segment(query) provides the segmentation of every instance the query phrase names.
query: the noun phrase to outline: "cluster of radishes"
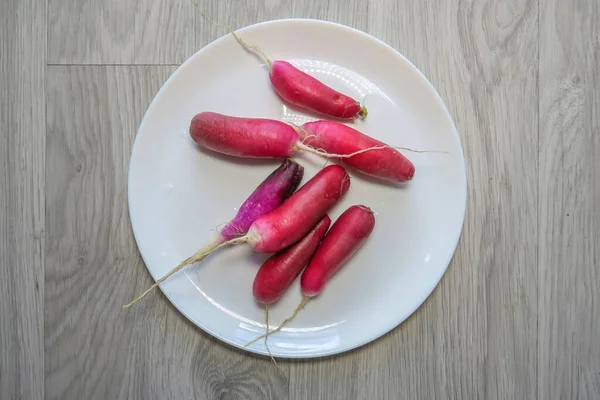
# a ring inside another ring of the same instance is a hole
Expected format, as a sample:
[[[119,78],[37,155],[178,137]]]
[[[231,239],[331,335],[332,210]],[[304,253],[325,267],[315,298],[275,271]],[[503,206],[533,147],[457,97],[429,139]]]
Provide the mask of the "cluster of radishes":
[[[320,294],[328,280],[347,262],[364,243],[373,230],[375,223],[374,213],[366,206],[354,205],[341,214],[329,230],[331,220],[327,214],[350,188],[350,178],[345,168],[339,165],[331,165],[324,168],[296,191],[304,175],[304,168],[290,157],[300,150],[312,152],[338,161],[362,173],[385,180],[403,182],[412,179],[415,170],[413,164],[397,150],[346,125],[337,122],[324,120],[293,126],[277,120],[232,117],[210,112],[202,112],[193,117],[190,126],[190,135],[200,147],[231,156],[258,158],[284,158],[283,164],[262,182],[240,208],[236,216],[220,231],[215,240],[181,263],[140,296],[127,306],[132,305],[169,277],[186,266],[199,262],[215,250],[228,245],[247,243],[257,252],[274,254],[258,270],[253,285],[254,297],[266,306],[277,301],[301,273],[302,302],[291,317],[269,334],[279,330],[294,317],[309,299]],[[273,61],[259,48],[247,45],[233,32],[236,38],[245,48],[257,51],[264,56],[269,67],[271,83],[281,98],[291,104],[337,119],[366,118],[367,111],[359,102],[329,87],[285,61]]]

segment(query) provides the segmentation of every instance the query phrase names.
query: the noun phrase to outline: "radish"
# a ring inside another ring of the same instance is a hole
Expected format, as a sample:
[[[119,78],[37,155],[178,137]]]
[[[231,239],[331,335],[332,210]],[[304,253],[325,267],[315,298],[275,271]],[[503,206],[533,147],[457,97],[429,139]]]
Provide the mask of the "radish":
[[[269,331],[269,305],[277,301],[297,277],[306,265],[318,246],[330,225],[331,219],[326,215],[302,239],[286,249],[282,250],[265,261],[258,271],[253,284],[253,291],[255,298],[265,305],[266,335]],[[277,364],[271,353],[265,335],[265,346],[274,363]]]
[[[260,184],[240,207],[235,217],[222,229],[217,238],[216,242],[220,244],[228,240],[245,235],[254,221],[260,217],[274,210],[278,207],[293,194],[298,187],[304,176],[304,167],[292,159],[288,158]]]
[[[322,121],[307,123],[300,127],[293,127],[280,121],[270,119],[234,117],[212,112],[201,112],[193,117],[190,126],[190,135],[195,142],[202,147],[219,153],[246,158],[271,158],[290,157],[301,150],[313,153],[324,157],[342,160],[346,164],[365,174],[394,182],[404,182],[413,178],[415,169],[411,161],[393,148],[354,129],[336,122]],[[310,143],[310,147],[303,143]]]
[[[354,99],[335,90],[329,87],[320,81],[295,67],[290,63],[286,61],[270,61],[270,59],[266,59],[270,69],[269,77],[272,84],[279,96],[289,103],[324,115],[340,119],[353,119],[359,117],[365,119],[368,113],[367,109]]]
[[[371,151],[359,153],[352,157],[340,158],[339,161],[358,170],[367,175],[395,182],[404,182],[413,179],[415,168],[412,162],[395,149],[346,125],[330,121],[316,121],[305,123],[298,131],[300,138],[312,147],[320,149],[327,153],[347,155],[356,153],[366,149],[371,149]]]
[[[190,125],[190,135],[195,142],[202,147],[223,154],[240,157],[253,158],[269,158],[290,157],[300,148],[296,146],[301,145],[298,134],[292,126],[276,120],[255,118],[244,118],[229,116],[212,112],[203,112],[194,116]]]
[[[230,222],[226,224],[213,241],[196,253],[199,254],[209,251],[228,241],[245,235],[254,221],[260,217],[274,210],[282,204],[285,200],[289,198],[299,185],[302,180],[304,173],[304,167],[291,159],[285,159],[281,165],[274,171],[260,184],[240,207],[236,215]],[[191,263],[193,256],[182,262],[175,268],[162,278],[157,281],[152,287],[141,296],[124,307],[129,307],[146,295],[149,291],[164,281],[169,277]]]
[[[263,57],[269,68],[269,78],[275,90],[280,97],[291,104],[321,114],[340,119],[354,119],[358,117],[365,118],[368,113],[366,107],[361,106],[360,102],[331,88],[315,78],[295,67],[287,61],[273,60],[258,46],[248,44],[237,35],[230,26],[212,21],[201,12],[202,17],[214,25],[227,28],[242,47],[249,51],[254,51]]]
[[[189,265],[200,261],[216,250],[229,245],[248,243],[255,251],[263,253],[273,253],[283,249],[298,241],[340,200],[350,187],[350,178],[345,169],[337,165],[332,165],[322,169],[276,209],[259,217],[251,224],[246,235],[229,240],[218,245],[206,249],[202,249],[192,256],[185,260],[182,264]],[[143,298],[147,293],[174,273],[183,268],[181,264],[172,270],[139,297],[126,306],[131,305]]]
[[[231,241],[248,242],[254,250],[263,253],[272,253],[281,250],[298,241],[337,203],[348,190],[350,186],[350,178],[345,169],[337,165],[330,165],[318,172],[315,176],[299,189],[285,202],[275,210],[257,219],[250,228],[245,237]]]
[[[304,268],[315,251],[330,225],[331,219],[326,215],[323,219],[314,226],[313,229],[300,240],[288,248],[281,251],[271,257],[262,264],[256,275],[253,285],[253,293],[255,298],[264,305],[268,305],[278,301],[285,291],[292,283]]]
[[[298,313],[310,299],[320,294],[328,281],[363,245],[373,230],[375,223],[374,214],[370,208],[360,205],[350,207],[338,218],[324,238],[301,277],[301,286],[303,294],[303,299],[292,315],[281,323],[278,328],[249,342],[246,346],[260,339],[278,332],[286,325],[293,320]]]
[[[356,205],[350,207],[338,218],[325,237],[321,245],[317,250],[303,274],[301,280],[302,293],[309,298],[319,295],[328,281],[363,245],[374,229],[375,219],[373,211],[368,207],[361,205]]]

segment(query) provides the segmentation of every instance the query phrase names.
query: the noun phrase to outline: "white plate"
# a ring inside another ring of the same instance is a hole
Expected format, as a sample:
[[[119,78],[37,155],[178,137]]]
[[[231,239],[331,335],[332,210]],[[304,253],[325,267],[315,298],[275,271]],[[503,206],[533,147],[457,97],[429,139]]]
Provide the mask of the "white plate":
[[[424,302],[441,278],[455,250],[462,229],[466,200],[466,174],[461,144],[450,115],[433,87],[411,63],[389,46],[365,33],[337,24],[312,20],[278,20],[251,26],[238,31],[246,41],[260,46],[275,59],[286,59],[331,86],[359,99],[367,96],[368,119],[354,123],[356,128],[391,145],[447,151],[450,155],[405,153],[416,165],[415,179],[403,188],[363,178],[352,171],[352,185],[344,200],[329,213],[333,220],[351,204],[364,204],[376,211],[376,228],[367,243],[285,330],[268,339],[272,354],[281,357],[314,357],[339,353],[372,341],[400,324]],[[298,123],[312,118],[284,105],[271,88],[265,63],[242,48],[229,34],[205,47],[185,62],[162,87],[143,118],[133,149],[129,174],[129,207],[134,234],[147,268],[156,280],[210,240],[220,224],[227,222],[250,193],[281,162],[233,159],[198,149],[187,134],[191,118],[200,111],[214,111],[231,115],[280,119]],[[249,247],[242,245],[220,251],[200,265],[172,277],[160,287],[172,303],[187,317],[205,331],[231,345],[265,355],[264,342],[260,341],[246,349],[243,345],[265,331],[264,310],[252,297],[252,282],[258,268],[267,256],[251,252]],[[284,297],[270,309],[270,325],[276,326],[294,310],[301,297],[298,279]],[[305,167],[304,183],[320,169],[324,161],[309,153],[296,157]]]

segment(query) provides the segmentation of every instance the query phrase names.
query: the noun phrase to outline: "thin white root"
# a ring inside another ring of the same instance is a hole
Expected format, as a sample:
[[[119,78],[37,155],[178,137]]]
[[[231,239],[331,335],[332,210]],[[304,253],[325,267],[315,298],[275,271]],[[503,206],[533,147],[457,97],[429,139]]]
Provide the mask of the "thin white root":
[[[303,139],[301,143],[304,145],[310,146],[310,141],[308,144],[307,142],[308,140],[312,140],[312,139],[316,138],[316,135],[306,135]]]
[[[246,236],[230,240],[215,246],[213,243],[206,246],[199,250],[193,255],[183,261],[161,278],[154,284],[139,296],[131,302],[123,306],[123,308],[128,308],[140,301],[142,299],[155,288],[167,279],[187,266],[199,262],[215,251],[225,246],[248,242]]]
[[[268,305],[265,305],[266,328],[266,332],[265,336],[264,341],[265,346],[270,357],[273,362],[281,372],[285,374],[285,373],[276,361],[271,352],[267,342],[268,338],[269,328],[269,316]]]
[[[385,145],[373,147],[365,149],[360,150],[349,154],[336,154],[328,153],[320,149],[316,149],[312,147],[306,145],[302,143],[299,143],[295,146],[299,149],[305,151],[327,158],[350,158],[357,155],[367,152],[375,150],[379,150],[389,148],[408,151],[418,153],[435,153],[450,154],[444,151],[426,150],[415,150],[410,148],[402,147],[397,147]]]
[[[311,298],[312,297],[304,296],[301,302],[291,316],[282,322],[280,326],[272,331],[260,336],[257,338],[247,343],[245,346],[245,348],[261,339],[266,338],[271,335],[281,331],[282,328],[291,322],[304,307]]]
[[[264,58],[268,65],[270,70],[272,68],[273,62],[271,58],[266,54],[266,52],[259,47],[254,45],[250,45],[240,38],[229,25],[225,24],[221,24],[214,21],[208,18],[200,8],[199,4],[196,3],[196,1],[192,0],[192,3],[198,8],[201,15],[205,20],[214,25],[220,27],[226,28],[234,37],[238,42],[241,45],[247,50],[256,52],[260,54]]]

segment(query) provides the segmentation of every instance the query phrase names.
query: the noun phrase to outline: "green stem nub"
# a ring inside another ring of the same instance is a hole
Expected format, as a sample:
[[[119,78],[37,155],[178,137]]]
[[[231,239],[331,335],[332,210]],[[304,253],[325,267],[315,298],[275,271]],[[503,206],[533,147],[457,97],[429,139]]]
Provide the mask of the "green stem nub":
[[[368,113],[368,111],[366,107],[364,106],[362,106],[359,112],[359,116],[364,119],[365,118],[367,117]]]

